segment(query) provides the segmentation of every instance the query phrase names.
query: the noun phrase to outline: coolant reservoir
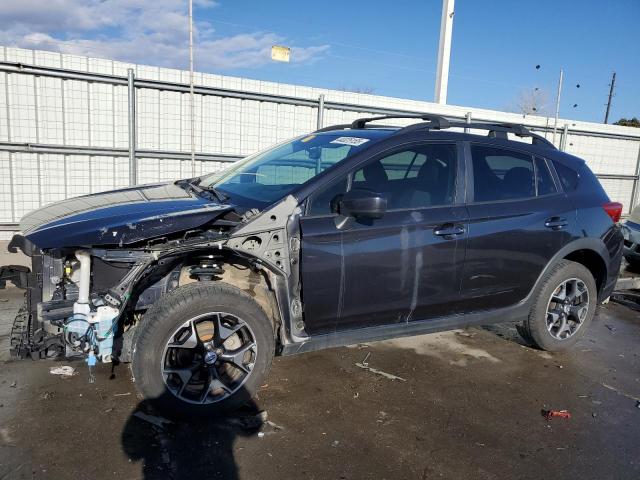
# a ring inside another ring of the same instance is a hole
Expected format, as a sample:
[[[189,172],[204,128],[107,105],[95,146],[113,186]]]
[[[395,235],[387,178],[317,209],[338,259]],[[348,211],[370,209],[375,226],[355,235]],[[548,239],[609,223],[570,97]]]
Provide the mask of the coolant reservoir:
[[[98,348],[98,355],[101,359],[103,363],[111,362],[112,351],[113,347],[113,339],[116,332],[117,323],[114,323],[119,313],[118,309],[108,306],[99,306],[96,311],[91,313],[89,317],[89,322],[93,324],[96,332]]]

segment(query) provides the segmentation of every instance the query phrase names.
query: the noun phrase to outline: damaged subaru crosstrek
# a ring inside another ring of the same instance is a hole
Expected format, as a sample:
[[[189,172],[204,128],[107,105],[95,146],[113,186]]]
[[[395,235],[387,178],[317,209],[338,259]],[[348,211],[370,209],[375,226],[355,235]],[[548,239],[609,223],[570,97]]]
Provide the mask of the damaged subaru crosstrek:
[[[129,362],[138,391],[165,411],[209,415],[233,409],[247,401],[264,381],[274,355],[287,355],[344,345],[502,321],[520,322],[519,332],[538,348],[554,351],[572,346],[588,329],[598,304],[606,300],[614,288],[621,262],[623,239],[618,223],[623,205],[611,201],[583,160],[559,151],[542,137],[516,124],[456,123],[441,117],[421,114],[412,125],[401,128],[376,124],[377,116],[322,129],[236,162],[221,172],[173,182],[139,186],[63,200],[25,215],[8,249],[21,251],[32,259],[32,270],[12,266],[2,267],[2,276],[27,289],[25,306],[16,318],[11,339],[13,351],[18,357],[49,358],[67,355],[105,362]],[[463,133],[462,128],[488,131],[488,135]]]

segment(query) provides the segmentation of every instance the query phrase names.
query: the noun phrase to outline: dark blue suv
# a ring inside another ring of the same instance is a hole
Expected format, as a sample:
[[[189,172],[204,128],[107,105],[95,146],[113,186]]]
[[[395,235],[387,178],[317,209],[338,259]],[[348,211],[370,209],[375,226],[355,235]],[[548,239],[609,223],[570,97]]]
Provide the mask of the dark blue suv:
[[[28,289],[27,303],[13,327],[12,347],[18,356],[87,355],[106,362],[116,359],[131,362],[137,386],[145,396],[170,411],[205,414],[233,408],[245,402],[263,382],[274,354],[286,355],[343,345],[501,321],[518,321],[525,339],[545,350],[561,350],[574,344],[588,330],[597,306],[612,293],[620,267],[623,239],[618,223],[623,206],[610,200],[583,160],[559,151],[543,138],[518,125],[453,123],[439,116],[416,116],[417,123],[401,129],[373,123],[393,116],[370,118],[319,130],[244,159],[215,174],[168,183],[141,186],[66,200],[27,214],[11,244],[33,258],[32,272],[4,266],[3,276]]]

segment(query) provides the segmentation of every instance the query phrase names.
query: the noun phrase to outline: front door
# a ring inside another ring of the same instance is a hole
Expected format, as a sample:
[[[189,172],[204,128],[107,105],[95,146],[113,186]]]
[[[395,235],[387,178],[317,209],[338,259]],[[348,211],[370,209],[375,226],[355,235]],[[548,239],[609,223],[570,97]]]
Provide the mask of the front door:
[[[412,143],[374,158],[344,178],[340,178],[309,198],[306,215],[301,220],[302,242],[302,291],[306,329],[311,334],[388,324],[400,323],[455,313],[458,300],[466,234],[467,213],[463,203],[459,169],[463,168],[456,145],[451,143]],[[365,222],[355,222],[347,228],[336,227],[336,213],[332,212],[333,199],[348,189],[367,189],[382,193],[387,199],[387,212],[381,219]]]

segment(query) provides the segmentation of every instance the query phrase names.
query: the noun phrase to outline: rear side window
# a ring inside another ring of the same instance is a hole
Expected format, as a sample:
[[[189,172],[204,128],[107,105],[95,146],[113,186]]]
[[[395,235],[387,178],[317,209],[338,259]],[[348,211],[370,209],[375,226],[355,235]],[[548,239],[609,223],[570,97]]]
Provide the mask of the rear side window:
[[[553,164],[564,190],[567,191],[573,191],[577,188],[579,177],[578,173],[574,170],[554,160]]]
[[[556,193],[557,189],[547,163],[544,159],[537,157],[535,158],[536,175],[537,193],[539,196],[546,195]]]
[[[535,197],[535,182],[533,158],[529,155],[509,150],[493,147],[477,145],[472,145],[471,149],[474,180],[474,196],[476,202],[493,201]]]

